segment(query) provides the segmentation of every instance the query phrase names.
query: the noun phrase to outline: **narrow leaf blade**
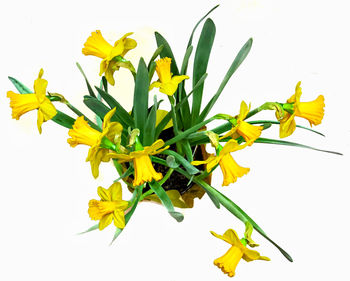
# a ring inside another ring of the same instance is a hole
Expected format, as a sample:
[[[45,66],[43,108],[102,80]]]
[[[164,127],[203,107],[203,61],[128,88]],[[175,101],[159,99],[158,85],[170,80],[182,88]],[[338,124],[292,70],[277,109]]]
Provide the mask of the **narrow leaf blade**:
[[[216,93],[212,98],[204,109],[201,113],[197,122],[198,123],[204,120],[216,102],[223,90],[226,85],[233,74],[238,68],[247,56],[251,48],[253,40],[251,37],[244,45],[239,52],[235,58],[219,87]]]

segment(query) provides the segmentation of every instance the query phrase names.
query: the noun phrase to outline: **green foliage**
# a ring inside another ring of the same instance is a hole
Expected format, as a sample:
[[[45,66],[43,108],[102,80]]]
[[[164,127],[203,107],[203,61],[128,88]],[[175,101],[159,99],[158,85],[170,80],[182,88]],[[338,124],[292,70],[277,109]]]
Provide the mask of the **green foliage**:
[[[138,67],[136,75],[134,92],[133,113],[135,125],[135,128],[138,128],[140,131],[140,139],[143,139],[145,125],[147,118],[148,114],[149,80],[148,72],[147,67],[143,59],[141,57]]]

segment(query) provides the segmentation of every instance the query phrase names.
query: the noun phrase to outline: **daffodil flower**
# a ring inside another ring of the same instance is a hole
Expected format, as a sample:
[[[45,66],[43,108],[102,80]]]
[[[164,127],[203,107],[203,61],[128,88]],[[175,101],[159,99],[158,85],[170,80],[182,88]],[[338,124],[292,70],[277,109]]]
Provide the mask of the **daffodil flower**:
[[[239,262],[242,258],[248,262],[256,260],[263,260],[267,261],[271,260],[267,257],[263,256],[262,257],[258,251],[248,249],[240,240],[236,232],[232,229],[228,229],[223,235],[219,235],[212,231],[211,232],[212,235],[232,245],[228,251],[221,257],[214,260],[214,264],[221,269],[223,273],[227,274],[230,277],[234,277],[236,268]]]
[[[186,75],[172,76],[171,69],[170,71],[171,62],[171,58],[166,57],[156,61],[156,71],[159,78],[159,80],[151,84],[149,90],[152,90],[154,87],[159,88],[159,91],[169,96],[172,96],[176,91],[179,84],[184,80],[190,78]]]
[[[136,150],[128,154],[116,153],[113,152],[109,154],[112,158],[118,159],[118,162],[121,163],[133,161],[135,176],[134,175],[133,185],[136,186],[142,185],[146,182],[150,182],[153,180],[158,181],[162,179],[163,175],[160,173],[155,171],[149,156],[157,154],[169,148],[169,146],[162,148],[164,145],[164,140],[159,139],[150,146],[146,146],[140,150]]]
[[[223,136],[220,138],[222,139],[230,136],[235,139],[241,136],[245,139],[246,142],[249,146],[252,145],[255,140],[259,137],[260,137],[263,127],[261,126],[255,126],[248,123],[244,121],[246,117],[250,110],[250,106],[249,104],[249,108],[246,103],[243,100],[241,103],[239,115],[235,118],[234,122],[235,124],[233,125],[231,130],[229,131]]]
[[[324,95],[319,95],[314,101],[306,102],[300,102],[302,91],[300,86],[301,82],[299,81],[296,86],[295,94],[291,96],[283,106],[284,109],[286,109],[284,118],[280,122],[280,137],[284,138],[292,134],[296,127],[295,116],[301,117],[307,119],[311,125],[319,125],[323,119],[325,103],[324,102]]]
[[[209,174],[219,163],[223,176],[223,181],[222,186],[226,186],[232,183],[236,182],[238,177],[241,177],[249,172],[251,168],[246,168],[239,166],[233,158],[230,153],[236,151],[240,150],[246,147],[247,143],[243,145],[239,145],[236,140],[230,139],[223,148],[220,144],[216,150],[218,155],[214,156],[214,155],[209,156],[207,160],[201,161],[192,161],[191,164],[196,165],[206,164],[206,169]]]
[[[116,107],[107,113],[104,118],[102,132],[97,131],[89,126],[87,121],[84,120],[84,116],[78,117],[75,122],[72,129],[70,129],[68,133],[70,137],[67,141],[72,148],[80,144],[84,144],[90,146],[90,147],[86,161],[90,161],[92,173],[95,178],[97,178],[99,174],[99,166],[102,161],[107,162],[111,159],[108,155],[109,149],[101,147],[101,143],[103,142],[104,138],[106,138],[113,143],[116,137],[121,135],[123,128],[121,124],[117,122],[110,122],[111,117],[112,117],[116,110]]]
[[[120,182],[115,182],[107,189],[100,186],[97,191],[99,196],[102,200],[97,200],[93,199],[89,201],[89,207],[88,211],[89,215],[92,220],[99,220],[99,230],[102,230],[112,223],[114,220],[114,225],[118,228],[123,229],[125,226],[125,221],[124,212],[128,207],[128,202],[123,200],[122,199],[122,190]]]
[[[91,36],[87,39],[81,52],[85,55],[91,55],[96,56],[102,59],[100,66],[100,75],[105,74],[106,80],[112,85],[116,84],[113,75],[116,70],[119,70],[120,67],[124,67],[134,71],[134,69],[131,64],[124,60],[123,58],[128,51],[135,48],[137,45],[136,41],[127,37],[134,33],[127,33],[121,38],[115,42],[114,46],[108,43],[103,37],[100,30],[91,33]],[[120,60],[116,59],[116,57],[120,57]]]
[[[57,111],[51,102],[46,96],[47,80],[42,79],[43,73],[43,69],[41,69],[39,73],[38,77],[34,82],[34,93],[22,94],[18,94],[11,91],[7,91],[7,97],[10,98],[10,106],[12,109],[12,118],[17,120],[25,113],[36,109],[38,110],[37,121],[37,126],[40,134],[43,132],[41,127],[43,123],[53,118],[57,113]]]

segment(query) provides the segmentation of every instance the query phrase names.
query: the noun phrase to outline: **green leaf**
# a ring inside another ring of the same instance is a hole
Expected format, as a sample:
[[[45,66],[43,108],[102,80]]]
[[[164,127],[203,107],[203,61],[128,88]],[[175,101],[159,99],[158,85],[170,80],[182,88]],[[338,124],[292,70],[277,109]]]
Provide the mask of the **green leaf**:
[[[89,96],[84,96],[84,100],[83,101],[86,106],[96,114],[103,120],[104,116],[111,110],[108,107],[96,98]]]
[[[148,69],[150,69],[151,63],[154,62],[154,61],[161,53],[164,47],[164,45],[160,45],[156,50],[152,56],[150,60],[148,65]]]
[[[241,49],[234,60],[226,74],[218,89],[216,93],[212,98],[204,109],[201,113],[197,121],[197,123],[203,121],[209,113],[212,108],[216,102],[223,90],[226,85],[233,74],[244,60],[248,54],[251,48],[253,40],[254,39],[250,38]]]
[[[209,185],[203,180],[199,180],[195,178],[193,178],[193,180],[194,182],[202,187],[208,195],[211,200],[215,206],[215,207],[219,209],[220,207],[220,202],[218,198],[216,196],[212,191]]]
[[[149,185],[150,187],[159,198],[161,201],[163,205],[168,211],[171,216],[178,222],[179,222],[183,221],[184,217],[182,213],[176,212],[170,199],[163,188],[158,182],[152,181]]]
[[[193,30],[189,39],[189,41],[187,47],[188,48],[191,44],[192,46],[192,42],[194,34],[196,30],[199,25],[210,13],[216,9],[219,5],[217,5],[214,7],[199,20],[195,26]]]
[[[156,32],[155,31],[155,36],[157,44],[158,48],[159,47],[163,44],[163,48],[161,52],[160,53],[160,57],[162,58],[167,57],[171,58],[172,61],[171,66],[171,71],[173,74],[174,75],[178,75],[179,73],[175,58],[174,57],[173,53],[170,46],[166,40],[160,33]]]
[[[90,232],[99,228],[99,223],[96,224],[85,231],[78,233],[79,235],[84,234]]]
[[[155,130],[156,118],[156,114],[158,106],[157,98],[158,97],[154,96],[154,105],[152,106],[145,124],[145,127],[143,141],[143,145],[148,146],[152,144],[154,142],[155,138]]]
[[[135,125],[140,131],[140,138],[143,139],[144,129],[148,114],[148,108],[149,86],[149,80],[147,67],[143,59],[141,57],[138,67],[136,76],[134,93],[133,110]]]
[[[55,122],[60,125],[69,129],[71,129],[75,121],[75,119],[60,111],[56,109],[57,113],[51,120]]]
[[[179,163],[185,168],[188,173],[192,175],[196,174],[200,172],[197,168],[192,165],[183,157],[179,154],[174,151],[170,150],[166,150],[162,152],[162,154],[174,156],[178,163]]]
[[[185,86],[186,80],[183,81],[183,82],[179,84],[178,90],[179,94],[178,97],[178,103],[181,102],[183,103],[181,107],[180,108],[180,117],[182,121],[183,125],[185,129],[189,128],[191,124],[191,115],[189,103],[187,99],[183,101],[186,97]],[[191,56],[193,50],[193,46],[192,45],[187,48],[182,64],[181,71],[180,75],[186,75],[190,56]]]
[[[126,173],[123,173],[120,177],[113,181],[116,182],[117,182],[127,177],[128,177],[133,174],[134,170],[135,169],[131,166],[124,172]]]
[[[156,68],[156,64],[153,60],[151,63],[150,61],[150,64],[148,68],[149,74],[149,81],[150,83],[152,79]]]
[[[290,146],[302,148],[305,148],[322,152],[330,153],[338,155],[343,155],[342,153],[331,151],[319,149],[309,146],[293,142],[286,141],[273,139],[265,138],[257,138],[259,139],[255,140],[255,143],[260,143],[273,144]]]
[[[115,115],[114,115],[117,120],[115,120],[119,122],[125,127],[134,127],[134,121],[131,115],[126,111],[122,105],[109,94],[101,89],[97,87],[95,87],[98,92],[101,96],[106,102],[109,106],[111,110],[112,109],[116,107],[116,111]]]
[[[257,120],[255,121],[247,121],[248,123],[253,124],[265,124],[267,123],[279,125],[281,123],[277,121],[267,120]],[[320,135],[324,137],[325,137],[325,135],[317,131],[310,128],[298,125],[296,125],[297,128],[301,128],[312,132]]]
[[[84,78],[89,92],[90,96],[95,97],[96,97],[96,96],[86,76],[79,63],[77,62],[76,64],[77,66]]]
[[[194,87],[200,79],[206,72],[211,51],[215,36],[216,30],[214,22],[209,18],[208,18],[205,23],[202,30],[198,43],[196,51],[194,60],[193,73],[193,77],[192,82]],[[195,90],[193,94],[192,107],[191,118],[192,116],[192,125],[194,125],[199,115],[201,106],[204,84],[203,84]]]
[[[26,94],[33,93],[33,91],[32,91],[27,87],[16,79],[14,78],[9,76],[8,78],[13,84],[19,92],[21,94]]]

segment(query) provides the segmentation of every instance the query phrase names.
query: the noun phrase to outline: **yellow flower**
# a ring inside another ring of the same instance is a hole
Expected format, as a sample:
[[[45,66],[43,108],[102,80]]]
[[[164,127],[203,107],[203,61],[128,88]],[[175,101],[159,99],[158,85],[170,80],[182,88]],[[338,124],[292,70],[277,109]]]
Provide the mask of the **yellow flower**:
[[[125,227],[125,223],[124,212],[128,206],[128,202],[123,200],[122,199],[122,190],[120,182],[115,182],[107,189],[100,186],[97,191],[99,196],[102,200],[97,200],[93,199],[89,201],[89,207],[88,211],[89,215],[92,220],[99,220],[99,230],[102,230],[114,221],[114,224],[116,227],[121,229]]]
[[[267,261],[271,260],[268,257],[262,256],[257,251],[248,249],[245,245],[243,245],[238,236],[236,232],[232,229],[228,229],[223,235],[219,235],[212,231],[211,230],[211,234],[220,239],[232,245],[232,247],[221,257],[214,260],[214,265],[218,266],[222,271],[223,273],[228,274],[229,277],[233,277],[235,274],[235,270],[237,265],[242,258],[248,262],[255,260],[263,260]]]
[[[41,125],[45,122],[53,118],[57,113],[57,111],[51,102],[46,96],[47,80],[42,79],[43,73],[43,69],[41,69],[39,73],[38,77],[34,82],[34,93],[22,94],[18,94],[11,91],[7,91],[7,95],[10,99],[10,106],[12,109],[12,118],[17,120],[25,113],[33,110],[38,109],[37,125],[40,135],[42,131]]]
[[[293,113],[288,113],[290,112],[285,111],[285,116],[280,122],[280,137],[283,138],[288,136],[292,134],[296,127],[296,123],[294,119],[296,116],[304,118],[308,120],[310,124],[310,126],[315,125],[319,125],[323,119],[325,103],[324,102],[324,95],[319,95],[314,101],[308,102],[300,102],[300,99],[302,92],[300,85],[302,83],[299,81],[296,86],[295,93],[287,100],[287,104],[292,105],[292,109]]]
[[[156,71],[158,75],[159,79],[158,81],[152,83],[150,86],[149,90],[152,90],[154,87],[159,88],[159,91],[170,96],[172,96],[176,91],[179,83],[186,79],[189,79],[189,77],[185,75],[173,76],[172,75],[170,68],[171,62],[171,58],[166,57],[156,61]]]
[[[86,161],[90,161],[92,173],[95,178],[97,178],[99,174],[99,166],[101,161],[108,162],[111,158],[107,155],[109,150],[100,146],[103,139],[105,137],[113,143],[116,136],[120,136],[122,132],[123,128],[121,124],[117,122],[110,122],[111,117],[112,117],[116,110],[116,108],[114,108],[105,115],[103,124],[102,133],[90,127],[86,121],[83,116],[78,117],[75,122],[72,129],[70,129],[68,133],[70,137],[67,141],[72,148],[80,144],[84,144],[90,146],[90,147]]]
[[[81,52],[85,55],[91,55],[96,56],[102,59],[100,66],[100,76],[104,73],[107,80],[111,85],[115,85],[115,81],[113,77],[114,72],[121,67],[125,67],[129,69],[133,70],[133,67],[129,64],[123,61],[119,61],[113,60],[116,56],[124,57],[129,50],[134,49],[137,45],[136,41],[127,37],[134,33],[127,33],[121,38],[115,42],[114,47],[106,41],[99,30],[91,33],[91,36],[87,39]]]
[[[150,182],[153,180],[158,181],[162,179],[163,175],[155,171],[150,158],[149,155],[157,154],[167,149],[169,146],[162,148],[164,145],[164,140],[159,139],[150,146],[143,147],[143,150],[138,150],[134,151],[129,154],[123,154],[113,153],[108,154],[113,158],[119,159],[118,162],[121,163],[133,161],[135,174],[133,182],[133,186],[138,186],[143,184],[146,182]]]
[[[248,145],[252,145],[255,140],[260,136],[263,128],[262,126],[255,126],[248,123],[244,121],[246,117],[250,110],[250,106],[249,104],[249,108],[246,103],[242,100],[240,108],[240,112],[236,119],[237,124],[233,126],[231,130],[229,131],[223,136],[219,139],[227,138],[226,137],[230,136],[235,139],[241,136],[243,137]]]
[[[236,140],[230,139],[216,156],[211,155],[207,160],[201,161],[195,161],[191,162],[192,165],[196,165],[207,164],[206,169],[209,173],[219,164],[223,174],[224,179],[222,185],[222,186],[226,186],[232,183],[236,182],[238,177],[241,177],[249,172],[251,168],[246,168],[239,166],[233,158],[230,153],[244,148],[247,146],[247,143],[243,145],[239,145]]]

